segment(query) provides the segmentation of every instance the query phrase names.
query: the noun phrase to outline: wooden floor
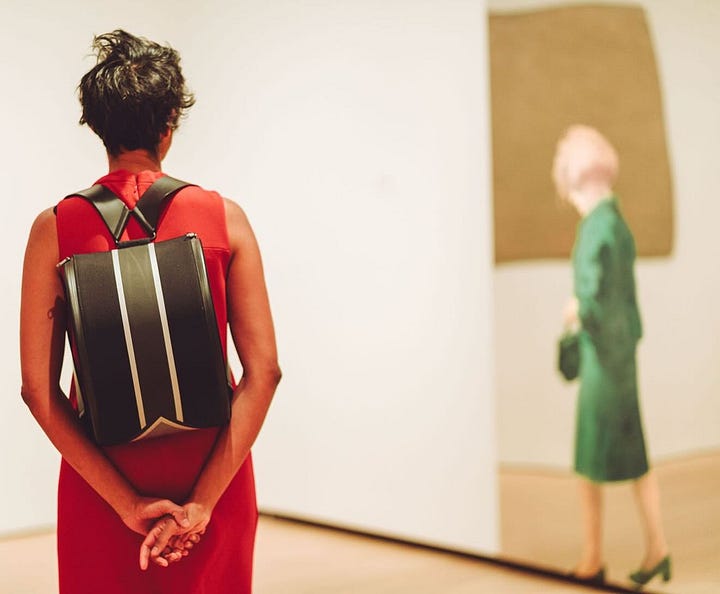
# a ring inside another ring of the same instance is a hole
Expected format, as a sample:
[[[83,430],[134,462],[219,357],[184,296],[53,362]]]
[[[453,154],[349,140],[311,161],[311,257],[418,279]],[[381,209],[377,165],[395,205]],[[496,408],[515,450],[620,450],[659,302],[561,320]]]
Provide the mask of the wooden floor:
[[[263,516],[260,520],[256,553],[255,594],[476,594],[481,593],[504,594],[571,594],[591,591],[583,587],[558,581],[544,579],[477,561],[336,531]],[[0,594],[51,594],[57,592],[55,536],[52,532],[0,541]]]
[[[567,594],[593,591],[582,586],[532,575],[485,562],[324,528],[263,516],[259,523],[255,568],[255,594]],[[656,468],[662,494],[664,516],[674,562],[673,580],[666,586],[654,583],[651,591],[678,594],[720,594],[720,453],[661,465]],[[564,571],[573,567],[579,547],[579,515],[574,478],[565,474],[514,469],[503,469],[499,475],[502,511],[501,533],[505,558],[530,562],[539,567]],[[48,532],[0,541],[0,594],[52,594],[57,592],[55,534]],[[627,587],[626,575],[640,560],[642,543],[637,515],[629,484],[607,488],[605,529],[606,555],[610,580]]]
[[[659,464],[655,468],[660,490],[664,524],[673,561],[673,579],[665,586],[658,580],[652,583],[654,591],[678,594],[720,594],[720,451]],[[578,502],[576,480],[570,473],[545,472],[516,468],[503,468],[500,473],[501,527],[502,553],[506,557],[528,561],[549,568],[570,569],[577,561],[581,540],[580,510]],[[610,581],[628,585],[627,575],[642,561],[643,543],[640,522],[631,485],[623,483],[604,487],[604,532],[605,558]]]

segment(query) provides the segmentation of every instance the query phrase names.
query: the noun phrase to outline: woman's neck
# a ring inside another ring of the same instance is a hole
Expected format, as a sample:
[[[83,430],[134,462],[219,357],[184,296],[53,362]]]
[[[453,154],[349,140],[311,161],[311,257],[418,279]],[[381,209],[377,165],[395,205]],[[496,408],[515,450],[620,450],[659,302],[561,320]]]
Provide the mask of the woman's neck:
[[[109,171],[126,170],[132,173],[138,173],[145,170],[156,171],[161,171],[161,162],[159,158],[148,151],[143,149],[136,149],[138,150],[126,151],[115,156],[108,154]]]
[[[585,216],[595,208],[599,203],[613,194],[612,188],[608,184],[590,183],[576,190],[571,191],[571,200],[581,216]]]

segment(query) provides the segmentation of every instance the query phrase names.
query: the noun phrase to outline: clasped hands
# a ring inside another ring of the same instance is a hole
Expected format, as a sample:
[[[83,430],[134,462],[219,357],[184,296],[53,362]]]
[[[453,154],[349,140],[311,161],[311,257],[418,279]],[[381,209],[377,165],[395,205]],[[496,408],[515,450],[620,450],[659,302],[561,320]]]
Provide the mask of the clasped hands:
[[[199,503],[189,502],[181,507],[170,500],[139,497],[132,507],[131,511],[122,517],[123,522],[134,531],[146,537],[140,546],[139,562],[141,570],[146,570],[151,562],[163,567],[168,567],[171,563],[179,561],[189,554],[190,550],[199,542],[210,520],[211,511]]]

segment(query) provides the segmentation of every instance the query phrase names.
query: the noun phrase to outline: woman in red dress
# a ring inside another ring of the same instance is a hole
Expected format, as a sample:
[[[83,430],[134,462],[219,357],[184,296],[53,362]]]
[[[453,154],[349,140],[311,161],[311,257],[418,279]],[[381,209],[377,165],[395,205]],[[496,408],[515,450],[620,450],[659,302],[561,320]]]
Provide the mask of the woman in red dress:
[[[58,494],[58,553],[60,594],[140,594],[144,593],[243,594],[251,593],[252,560],[257,514],[250,448],[260,429],[280,377],[273,328],[259,250],[250,225],[239,205],[197,186],[181,189],[165,208],[158,223],[158,240],[195,232],[202,241],[223,349],[228,325],[243,368],[243,376],[233,390],[231,422],[225,427],[184,432],[103,448],[90,439],[79,422],[74,383],[67,398],[59,386],[67,324],[65,294],[55,264],[68,255],[113,249],[116,244],[92,205],[80,197],[70,198],[41,213],[33,224],[26,250],[22,287],[21,332],[22,396],[39,424],[62,455]],[[118,30],[95,38],[98,63],[80,81],[82,120],[104,141],[110,172],[99,180],[132,208],[146,189],[157,179],[181,114],[195,102],[185,86],[176,50]],[[131,219],[122,239],[142,238],[146,233]]]

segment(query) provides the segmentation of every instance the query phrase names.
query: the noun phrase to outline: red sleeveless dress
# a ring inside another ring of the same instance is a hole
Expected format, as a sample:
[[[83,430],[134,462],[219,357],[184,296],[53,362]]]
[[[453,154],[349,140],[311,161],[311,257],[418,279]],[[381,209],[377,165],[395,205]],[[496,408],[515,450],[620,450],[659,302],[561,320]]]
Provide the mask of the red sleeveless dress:
[[[142,536],[126,527],[111,507],[63,460],[61,464],[58,493],[58,523],[57,536],[60,594],[251,594],[252,565],[257,513],[252,463],[249,455],[218,503],[202,540],[185,559],[166,568],[153,565],[144,573],[139,569],[138,560]],[[217,428],[187,432],[104,448],[105,453],[141,495],[170,499],[181,504],[186,500],[216,440]],[[223,199],[217,194],[194,186],[180,191],[165,209],[159,221],[157,239],[161,241],[194,231],[202,241],[218,324],[224,349],[227,337],[226,277],[230,254]],[[56,209],[60,259],[74,254],[108,250],[114,247],[114,241],[93,206],[83,199],[75,197],[61,201]],[[97,180],[117,194],[132,208],[144,191],[163,174],[148,171],[135,174],[120,170]],[[125,233],[127,239],[146,236],[132,216]],[[73,384],[70,398],[75,406],[75,388]]]

